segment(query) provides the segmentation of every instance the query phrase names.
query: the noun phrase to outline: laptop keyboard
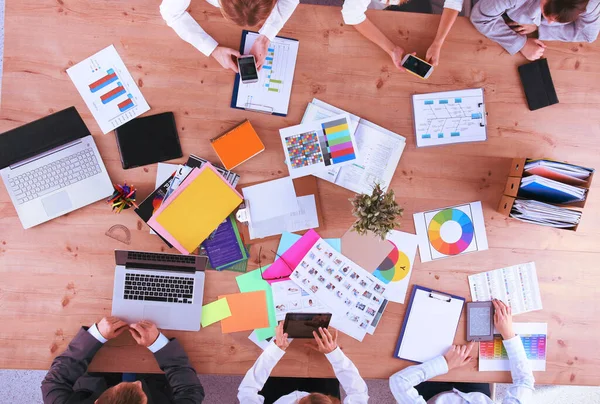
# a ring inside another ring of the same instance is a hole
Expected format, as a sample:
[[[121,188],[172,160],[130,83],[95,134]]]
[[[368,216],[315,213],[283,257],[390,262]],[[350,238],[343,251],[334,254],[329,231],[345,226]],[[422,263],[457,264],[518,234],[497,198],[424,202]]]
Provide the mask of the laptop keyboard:
[[[143,261],[169,262],[176,263],[191,264],[191,265],[195,264],[196,260],[195,256],[188,256],[173,254],[169,254],[153,253],[145,252],[129,251],[127,257],[128,261],[136,260]]]
[[[194,278],[189,277],[150,275],[131,273],[126,273],[124,292],[124,299],[129,300],[139,300],[175,303],[192,304],[193,300],[194,282]]]
[[[18,204],[22,204],[95,175],[102,172],[92,148],[89,148],[79,152],[30,171],[13,178],[10,178],[9,183]]]

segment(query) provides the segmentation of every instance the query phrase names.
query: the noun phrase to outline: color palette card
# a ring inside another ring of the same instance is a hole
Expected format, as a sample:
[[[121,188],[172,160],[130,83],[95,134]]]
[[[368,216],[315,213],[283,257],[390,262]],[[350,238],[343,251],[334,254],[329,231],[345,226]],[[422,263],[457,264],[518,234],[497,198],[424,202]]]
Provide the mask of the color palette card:
[[[353,131],[351,131],[352,123],[350,116],[346,113],[337,115],[324,119],[305,123],[291,127],[280,129],[280,135],[290,175],[293,178],[314,174],[332,168],[359,162],[358,150]]]
[[[488,245],[481,202],[477,202],[417,213],[413,215],[416,231],[419,241],[419,250],[422,263],[476,251],[488,250]]]
[[[531,366],[534,371],[546,371],[547,345],[547,323],[513,323],[513,328],[516,334],[520,337],[524,347],[527,358]],[[494,328],[494,339],[491,341],[484,341],[479,343],[479,371],[509,371],[511,370],[508,356],[503,344],[501,334]]]
[[[195,168],[183,182],[152,216],[148,223],[157,233],[163,237],[183,254],[188,254],[195,250],[233,211],[242,201],[241,195],[216,171],[212,165],[207,163],[200,169]]]

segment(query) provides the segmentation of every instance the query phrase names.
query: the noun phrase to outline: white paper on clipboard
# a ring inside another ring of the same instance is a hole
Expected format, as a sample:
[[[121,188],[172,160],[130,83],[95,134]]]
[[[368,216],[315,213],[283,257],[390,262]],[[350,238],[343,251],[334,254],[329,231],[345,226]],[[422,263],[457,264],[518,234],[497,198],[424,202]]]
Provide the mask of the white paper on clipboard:
[[[396,357],[416,362],[424,362],[444,354],[453,343],[465,300],[461,298],[415,286],[401,335],[396,351]]]

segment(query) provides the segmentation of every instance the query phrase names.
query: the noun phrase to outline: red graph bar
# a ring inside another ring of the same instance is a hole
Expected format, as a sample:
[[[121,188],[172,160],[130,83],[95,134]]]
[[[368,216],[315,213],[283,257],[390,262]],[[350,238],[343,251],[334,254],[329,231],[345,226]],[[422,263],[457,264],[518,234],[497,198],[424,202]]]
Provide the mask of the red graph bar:
[[[91,89],[93,89],[98,86],[99,86],[105,82],[112,79],[117,77],[116,73],[112,73],[112,74],[104,76],[104,77],[89,85],[90,90]]]
[[[133,103],[131,99],[128,98],[128,99],[118,104],[118,106],[120,109],[128,105]]]
[[[104,101],[109,98],[118,93],[125,90],[123,86],[119,86],[105,94],[100,97],[102,101]]]

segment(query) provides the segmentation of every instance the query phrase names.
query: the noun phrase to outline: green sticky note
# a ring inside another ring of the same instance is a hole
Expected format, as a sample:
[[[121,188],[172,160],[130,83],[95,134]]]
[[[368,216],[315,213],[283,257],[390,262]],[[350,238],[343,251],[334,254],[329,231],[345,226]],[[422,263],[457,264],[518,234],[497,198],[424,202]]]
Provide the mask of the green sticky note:
[[[241,293],[263,290],[266,292],[267,306],[269,322],[270,326],[266,328],[256,329],[256,335],[259,341],[275,336],[275,331],[277,323],[271,286],[266,281],[262,279],[261,270],[258,269],[236,277],[236,281]],[[264,271],[270,266],[267,265],[261,269]]]
[[[205,327],[229,317],[232,315],[227,300],[223,298],[203,306],[202,309],[202,314],[201,323],[202,327]]]

